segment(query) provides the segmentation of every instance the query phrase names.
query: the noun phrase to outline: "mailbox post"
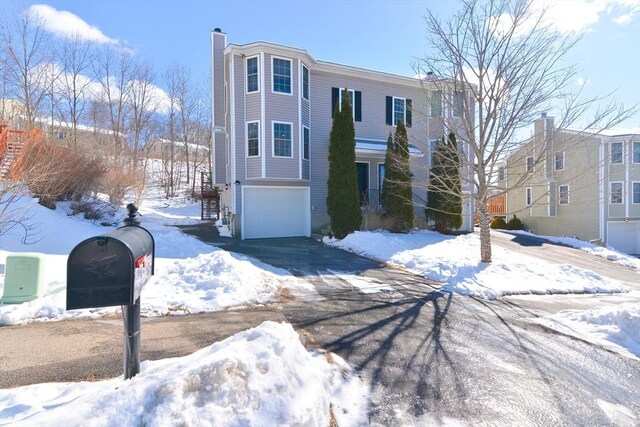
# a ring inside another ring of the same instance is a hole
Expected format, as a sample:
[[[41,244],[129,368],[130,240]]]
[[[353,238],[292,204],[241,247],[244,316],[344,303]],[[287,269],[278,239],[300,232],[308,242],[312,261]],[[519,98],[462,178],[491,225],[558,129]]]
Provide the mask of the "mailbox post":
[[[125,379],[129,379],[139,372],[140,362],[140,294],[143,287],[154,273],[155,243],[152,235],[145,229],[139,226],[139,222],[136,218],[137,208],[132,204],[127,206],[130,215],[125,221],[126,225],[104,235],[89,238],[77,245],[70,253],[67,266],[67,310],[85,308],[116,306],[122,306],[124,322],[124,369]]]

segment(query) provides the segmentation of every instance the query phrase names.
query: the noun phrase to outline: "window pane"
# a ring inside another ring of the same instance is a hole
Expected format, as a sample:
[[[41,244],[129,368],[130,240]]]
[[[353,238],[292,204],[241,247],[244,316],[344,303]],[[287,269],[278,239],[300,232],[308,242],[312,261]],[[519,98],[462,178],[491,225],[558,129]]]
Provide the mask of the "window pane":
[[[442,95],[441,91],[431,91],[431,117],[438,117],[442,116]]]
[[[633,142],[633,163],[640,163],[640,142]]]
[[[274,123],[274,156],[287,157],[291,157],[291,125],[287,124],[279,123]]]
[[[405,99],[401,98],[394,98],[394,110],[393,125],[397,125],[398,121],[401,120],[404,122],[405,118]]]
[[[303,98],[307,99],[308,101],[309,97],[309,70],[305,67],[303,65]]]
[[[287,60],[273,58],[273,91],[276,92],[287,93],[291,93],[291,68],[290,70],[291,63]]]
[[[615,182],[610,184],[610,203],[613,204],[622,204],[623,202],[623,192],[622,183],[618,182]]]
[[[460,117],[462,116],[463,106],[464,105],[463,100],[463,94],[460,92],[455,91],[453,95],[453,117]]]
[[[611,143],[611,163],[614,163],[618,164],[623,163],[623,146],[621,142],[614,142],[616,143]]]
[[[353,116],[355,122],[355,109],[353,108],[355,95],[355,91],[353,90],[349,90],[349,105],[351,106],[352,112],[352,118]],[[340,88],[339,105],[339,109],[341,112],[341,107],[344,95],[344,88]]]
[[[258,58],[251,58],[247,60],[247,91],[250,92],[259,91],[258,84]]]
[[[247,131],[248,137],[248,156],[259,156],[259,128],[258,123],[249,123]]]
[[[640,204],[640,182],[634,182],[633,185],[633,203],[636,204]]]
[[[564,168],[564,152],[559,152],[561,153],[556,153],[555,158],[555,170],[563,170]]]
[[[533,172],[534,162],[534,161],[533,157],[527,157],[526,160],[526,171],[529,172]]]
[[[532,204],[532,190],[531,188],[527,188],[526,191],[526,205],[528,206]]]
[[[561,185],[559,188],[559,203],[562,204],[568,204],[569,202],[569,187],[566,185]]]
[[[498,174],[498,179],[499,181],[503,181],[505,178],[505,168],[503,167],[499,167]]]
[[[303,158],[307,160],[309,159],[310,143],[310,136],[309,129],[305,127],[304,129],[303,127]]]

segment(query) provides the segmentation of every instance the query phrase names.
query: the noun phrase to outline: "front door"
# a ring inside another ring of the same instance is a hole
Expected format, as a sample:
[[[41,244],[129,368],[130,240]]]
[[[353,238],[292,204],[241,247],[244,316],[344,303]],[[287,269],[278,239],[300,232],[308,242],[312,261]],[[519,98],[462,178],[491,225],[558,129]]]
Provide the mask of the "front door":
[[[360,204],[365,206],[368,202],[369,182],[369,163],[356,162],[357,168],[358,186],[360,198]]]

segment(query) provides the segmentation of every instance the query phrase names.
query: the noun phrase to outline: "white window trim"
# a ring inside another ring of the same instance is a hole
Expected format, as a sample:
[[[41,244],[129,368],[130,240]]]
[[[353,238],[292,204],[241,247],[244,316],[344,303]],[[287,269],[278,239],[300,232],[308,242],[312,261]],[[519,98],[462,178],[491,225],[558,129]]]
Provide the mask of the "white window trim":
[[[565,169],[565,152],[563,151],[559,152],[556,152],[554,156],[554,170],[557,171],[561,171]],[[563,155],[562,156],[562,168],[557,168],[557,157],[555,157],[559,154]]]
[[[631,147],[632,155],[631,162],[634,164],[640,164],[640,160],[639,162],[634,161],[634,144],[638,144],[640,147],[640,141],[632,141],[631,143]]]
[[[632,181],[631,190],[631,204],[637,205],[640,204],[640,199],[638,202],[634,202],[633,200],[634,190],[633,186],[637,184],[639,187],[640,185],[640,181]]]
[[[527,206],[531,206],[533,203],[533,194],[532,189],[531,187],[527,187],[525,190],[525,205]]]
[[[310,71],[308,67],[303,63],[302,64],[302,73],[301,80],[302,84],[300,92],[301,94],[302,99],[304,99],[308,101],[310,100]],[[307,70],[308,82],[307,87],[307,89],[308,93],[306,98],[304,95],[304,72],[305,68]]]
[[[272,127],[271,125],[272,134],[271,132],[272,140],[272,145],[271,143],[272,151],[272,158],[277,158],[281,159],[292,158],[294,157],[294,148],[293,144],[294,138],[294,130],[292,122],[276,121],[271,121]],[[291,126],[291,156],[275,156],[275,124],[283,124]]]
[[[570,186],[566,184],[564,185],[560,185],[558,188],[558,204],[561,205],[566,205],[570,204]],[[567,189],[567,201],[566,203],[562,203],[561,200],[561,193],[562,193],[561,189],[562,187],[566,187]]]
[[[535,171],[535,162],[533,156],[527,156],[525,160],[525,173],[534,173]],[[532,159],[531,163],[532,165],[530,171],[528,166],[529,162],[528,159]]]
[[[355,92],[357,92],[353,89],[348,89],[352,108],[352,117],[355,124]],[[345,88],[340,87],[342,88],[339,88],[339,94],[338,101],[339,111],[341,111],[342,100],[344,96],[344,94]]]
[[[311,139],[310,128],[306,126],[302,125],[302,159],[305,160],[309,161],[310,159],[311,143]],[[306,129],[309,136],[308,148],[308,152],[309,156],[305,158],[304,155],[304,134],[305,129]]]
[[[259,55],[249,57],[245,58],[245,83],[246,93],[249,94],[255,93],[259,93],[261,88],[260,69],[260,59]],[[258,89],[254,91],[249,91],[249,84],[248,79],[249,75],[248,70],[248,61],[255,58],[257,62],[256,78],[257,76]]]
[[[610,154],[609,152],[610,160],[610,164],[615,164],[620,165],[625,163],[624,158],[625,160],[625,144],[619,141],[615,141],[610,143]],[[613,144],[620,144],[622,149],[621,157],[621,161],[619,162],[614,162],[613,159]]]
[[[271,56],[271,93],[275,94],[291,96],[293,95],[293,61],[291,58],[287,58],[275,56]],[[274,69],[274,62],[276,59],[281,60],[288,61],[290,64],[289,70],[290,68],[290,92],[284,92],[274,91],[274,81],[275,83],[274,76],[275,78]],[[283,123],[282,121],[278,123]]]
[[[400,97],[395,97],[395,95],[392,99],[392,126],[397,127],[396,115],[395,114],[396,110],[395,105],[395,99],[399,99],[403,100],[404,105],[403,118],[404,119],[402,119],[406,127],[406,110],[407,112],[406,103],[406,98]]]
[[[609,201],[609,205],[624,205],[624,194],[625,196],[624,182],[622,181],[611,181],[609,184],[609,198],[608,196]],[[621,202],[619,203],[612,203],[612,188],[613,184],[620,184],[621,188]]]
[[[377,174],[378,190],[379,194],[381,193],[384,183],[384,179],[381,179],[380,172],[380,167],[381,165],[385,166],[385,175],[386,173],[386,166],[384,162],[377,162]]]
[[[247,158],[257,158],[261,157],[261,135],[260,120],[256,120],[252,121],[248,121],[246,122],[245,131],[245,144],[246,150],[245,154]],[[255,122],[258,126],[258,154],[256,155],[249,155],[249,135],[248,128],[250,124],[254,124]]]

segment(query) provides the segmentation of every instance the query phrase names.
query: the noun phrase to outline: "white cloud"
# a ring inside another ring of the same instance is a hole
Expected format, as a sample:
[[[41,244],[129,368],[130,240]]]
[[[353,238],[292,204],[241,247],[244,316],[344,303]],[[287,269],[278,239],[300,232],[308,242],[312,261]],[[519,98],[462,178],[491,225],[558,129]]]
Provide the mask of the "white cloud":
[[[579,86],[583,86],[590,83],[591,82],[587,79],[580,77],[579,76],[576,80],[576,82],[578,85]]]
[[[67,37],[77,35],[83,40],[96,42],[106,44],[117,44],[118,41],[107,36],[98,28],[89,24],[81,18],[70,12],[62,10],[58,10],[46,4],[37,4],[29,7],[29,11],[35,13],[42,19],[45,29],[50,32],[60,36]]]

